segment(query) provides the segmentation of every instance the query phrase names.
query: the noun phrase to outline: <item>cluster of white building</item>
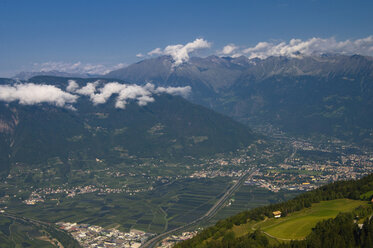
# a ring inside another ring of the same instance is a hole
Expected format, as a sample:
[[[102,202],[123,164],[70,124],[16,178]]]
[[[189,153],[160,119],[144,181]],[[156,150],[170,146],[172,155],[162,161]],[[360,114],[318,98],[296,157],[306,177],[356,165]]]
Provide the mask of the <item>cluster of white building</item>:
[[[147,188],[136,189],[116,188],[110,188],[109,186],[105,185],[101,187],[97,187],[93,185],[89,185],[85,186],[78,186],[70,188],[57,187],[56,189],[50,188],[43,188],[35,190],[30,194],[29,198],[23,201],[26,205],[34,205],[39,202],[44,202],[47,198],[47,196],[57,194],[61,194],[67,197],[73,198],[78,195],[91,193],[106,194],[112,194],[127,193],[130,195],[140,192],[150,191],[155,189],[151,186]],[[58,200],[57,198],[53,200]]]
[[[238,177],[242,176],[244,172],[243,170],[235,171],[225,171],[221,170],[217,169],[219,170],[205,170],[197,171],[190,175],[189,177],[192,178],[208,178],[225,177]]]
[[[138,248],[153,234],[146,233],[142,231],[136,230],[132,230],[129,232],[122,232],[117,229],[113,228],[109,229],[105,229],[99,226],[86,224],[81,224],[65,222],[56,223],[60,228],[68,232],[79,242],[82,247],[93,248],[107,248],[111,247],[126,248]]]
[[[184,232],[180,235],[173,235],[163,239],[159,246],[156,248],[172,248],[176,243],[190,239],[197,235],[197,231],[192,231],[194,232]]]

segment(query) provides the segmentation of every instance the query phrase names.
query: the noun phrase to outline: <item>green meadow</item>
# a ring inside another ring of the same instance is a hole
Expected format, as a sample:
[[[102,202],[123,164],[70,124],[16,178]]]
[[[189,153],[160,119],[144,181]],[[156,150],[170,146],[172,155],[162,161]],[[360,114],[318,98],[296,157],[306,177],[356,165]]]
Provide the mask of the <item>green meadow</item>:
[[[267,219],[252,226],[255,229],[259,228],[269,236],[274,237],[280,240],[303,239],[311,232],[312,228],[316,226],[317,223],[323,220],[336,217],[341,212],[349,212],[361,205],[366,205],[368,202],[346,199],[337,199],[339,200],[324,201],[319,203],[313,204],[311,208],[307,208],[297,212],[288,215],[288,216],[276,219],[273,218]]]
[[[279,241],[301,240],[305,238],[320,221],[336,217],[341,212],[349,212],[362,205],[367,205],[369,202],[347,199],[336,199],[338,200],[324,201],[313,204],[311,208],[307,208],[290,214],[286,217],[282,217],[277,219],[273,218],[268,218],[260,222],[254,221],[249,221],[248,223],[237,226],[233,226],[232,230],[235,234],[236,237],[241,237],[255,230],[259,229],[265,233],[268,236],[271,243],[275,244]]]

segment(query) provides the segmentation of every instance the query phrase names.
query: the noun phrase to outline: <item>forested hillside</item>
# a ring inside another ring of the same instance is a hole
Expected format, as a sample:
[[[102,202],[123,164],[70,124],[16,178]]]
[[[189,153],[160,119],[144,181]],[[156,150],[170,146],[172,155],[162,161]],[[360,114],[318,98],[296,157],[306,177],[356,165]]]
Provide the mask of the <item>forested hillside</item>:
[[[65,164],[75,158],[93,159],[98,158],[112,163],[136,157],[155,158],[173,160],[182,159],[186,156],[201,156],[230,151],[250,144],[255,140],[255,136],[248,127],[227,117],[201,106],[190,103],[182,97],[165,93],[160,93],[151,98],[142,99],[150,99],[150,103],[136,103],[134,99],[128,100],[126,108],[117,108],[115,104],[118,98],[118,94],[107,97],[105,104],[95,104],[91,102],[91,98],[84,95],[74,105],[75,110],[56,106],[52,104],[42,103],[37,104],[33,103],[24,104],[15,102],[4,101],[0,101],[0,176],[7,176],[11,165],[18,163],[27,164],[44,164],[48,159],[57,157]],[[10,80],[0,80],[4,91],[18,87],[33,87],[39,85],[40,89],[48,87],[56,90],[64,90],[68,85],[69,79],[56,77],[37,77],[24,84],[15,84]],[[139,86],[102,80],[93,82],[86,79],[74,78],[78,87],[88,87],[100,83],[101,87],[113,85],[120,87],[127,85],[134,90],[127,93],[133,95],[135,90],[139,91],[145,90]],[[61,166],[62,170],[68,170],[67,166]],[[62,177],[67,171],[61,171]]]

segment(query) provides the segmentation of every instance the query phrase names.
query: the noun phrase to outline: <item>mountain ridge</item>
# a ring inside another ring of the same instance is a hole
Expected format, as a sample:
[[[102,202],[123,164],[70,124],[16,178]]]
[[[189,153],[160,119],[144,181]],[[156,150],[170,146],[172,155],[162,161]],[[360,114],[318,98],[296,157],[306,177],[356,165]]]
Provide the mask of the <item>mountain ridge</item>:
[[[212,56],[201,58],[192,57],[189,61],[173,68],[171,57],[164,56],[141,61],[122,69],[114,71],[105,76],[110,77],[116,77],[121,79],[138,83],[149,82],[163,86],[192,86],[193,92],[189,98],[193,102],[203,105],[252,126],[263,126],[270,125],[292,134],[305,136],[322,135],[331,136],[356,142],[360,140],[369,145],[373,144],[372,130],[373,122],[371,109],[373,108],[373,57],[358,55],[324,54],[320,56],[304,56],[300,54],[296,57],[269,57],[265,59],[249,59],[245,57],[236,58]],[[162,67],[161,73],[157,74],[157,64]]]
[[[39,164],[57,156],[65,165],[70,158],[87,157],[93,160],[99,158],[116,164],[122,159],[128,159],[132,156],[145,158],[147,157],[174,160],[181,159],[186,156],[201,156],[234,150],[240,147],[248,145],[255,139],[255,135],[248,127],[220,114],[201,106],[191,103],[179,96],[174,96],[167,94],[154,95],[154,101],[142,106],[132,101],[128,102],[125,109],[115,108],[116,97],[113,96],[104,104],[93,105],[87,96],[80,97],[74,105],[76,111],[44,103],[33,105],[23,105],[16,102],[0,103],[0,141],[1,151],[2,171],[6,174],[6,165],[21,163],[32,164]],[[33,79],[33,83],[53,84],[61,88],[65,88],[68,80],[64,78],[46,77],[39,77]],[[80,85],[85,85],[90,79],[80,79]]]

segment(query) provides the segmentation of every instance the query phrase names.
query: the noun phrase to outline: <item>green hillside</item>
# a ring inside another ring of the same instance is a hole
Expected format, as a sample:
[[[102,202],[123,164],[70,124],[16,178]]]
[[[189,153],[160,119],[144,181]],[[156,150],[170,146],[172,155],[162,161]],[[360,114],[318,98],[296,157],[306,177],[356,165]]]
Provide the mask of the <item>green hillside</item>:
[[[176,245],[177,248],[188,247],[196,247],[200,248],[209,247],[283,247],[369,247],[373,238],[373,222],[370,217],[373,213],[373,205],[367,202],[366,193],[373,189],[373,174],[356,181],[343,181],[327,185],[298,196],[286,202],[253,209],[218,222],[215,226],[205,229],[192,239]],[[274,219],[273,211],[282,211],[282,218]],[[357,223],[364,223],[363,232],[358,228]],[[334,241],[338,246],[330,246]],[[361,202],[360,198],[366,200]],[[301,240],[289,242],[291,240]]]
[[[255,224],[255,229],[260,229],[270,236],[280,240],[299,239],[304,239],[308,235],[309,235],[318,222],[327,219],[334,218],[341,212],[350,212],[358,207],[367,205],[367,202],[347,199],[336,199],[338,200],[324,201],[318,203],[314,203],[310,208],[306,208],[300,211],[295,212],[283,218],[270,218]]]

